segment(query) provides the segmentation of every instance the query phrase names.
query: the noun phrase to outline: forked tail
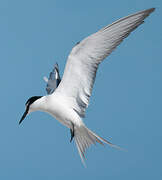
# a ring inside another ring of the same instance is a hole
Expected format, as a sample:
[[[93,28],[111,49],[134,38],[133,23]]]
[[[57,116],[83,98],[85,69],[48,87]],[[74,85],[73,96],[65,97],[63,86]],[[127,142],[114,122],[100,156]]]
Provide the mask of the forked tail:
[[[84,158],[85,160],[85,152],[88,147],[90,147],[90,145],[95,144],[97,143],[95,142],[101,143],[99,144],[104,145],[104,143],[105,143],[111,146],[112,147],[116,148],[121,149],[121,148],[104,139],[97,135],[86,127],[87,126],[83,125],[79,127],[76,127],[75,125],[74,132],[75,130],[74,137],[75,141],[79,154],[84,165],[85,165]]]

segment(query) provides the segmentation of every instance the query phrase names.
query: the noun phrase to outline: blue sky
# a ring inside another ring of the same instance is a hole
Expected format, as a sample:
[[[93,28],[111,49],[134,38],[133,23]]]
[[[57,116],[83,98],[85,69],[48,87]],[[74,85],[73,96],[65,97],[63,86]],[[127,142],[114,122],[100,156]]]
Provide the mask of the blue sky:
[[[162,98],[161,94],[162,90],[162,59],[161,55],[162,39],[162,25],[161,21],[162,15],[162,0],[137,0],[133,1],[127,0],[117,1],[113,0],[91,1],[39,0],[30,0],[26,1],[22,0],[0,0],[0,57],[1,69],[0,73],[1,89],[0,100],[1,98],[0,121],[0,179],[6,180],[15,179],[20,180],[45,179],[52,180],[56,178],[63,179],[67,178],[80,180],[89,179],[108,178],[112,180],[121,179],[128,180],[145,179],[149,180],[162,178],[161,164],[162,158],[161,154],[162,150],[162,133],[161,129],[162,125]],[[69,142],[70,138],[69,130],[47,114],[39,112],[33,113],[25,119],[20,127],[18,123],[25,109],[25,103],[28,98],[35,95],[45,95],[45,83],[42,78],[51,71],[53,64],[57,61],[60,67],[62,75],[68,54],[76,43],[92,33],[120,18],[144,9],[150,8],[156,6],[156,11],[115,50],[100,66],[97,75],[89,107],[84,121],[89,128],[101,136],[126,149],[128,152],[119,151],[108,146],[103,147],[99,145],[91,147],[87,152],[87,169],[82,166],[75,144]]]

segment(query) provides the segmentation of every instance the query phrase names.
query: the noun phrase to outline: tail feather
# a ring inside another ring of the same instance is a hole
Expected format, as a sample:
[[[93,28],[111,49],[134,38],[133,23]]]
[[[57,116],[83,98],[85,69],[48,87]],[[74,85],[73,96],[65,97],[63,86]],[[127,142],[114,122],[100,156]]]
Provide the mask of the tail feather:
[[[74,137],[77,148],[82,161],[85,166],[85,164],[84,159],[85,161],[85,155],[86,149],[90,147],[92,144],[96,144],[96,142],[97,142],[102,145],[104,145],[104,143],[105,143],[111,146],[112,147],[120,149],[122,149],[116,145],[115,145],[108,141],[97,135],[86,127],[87,126],[81,126],[79,127],[75,127],[75,133]]]

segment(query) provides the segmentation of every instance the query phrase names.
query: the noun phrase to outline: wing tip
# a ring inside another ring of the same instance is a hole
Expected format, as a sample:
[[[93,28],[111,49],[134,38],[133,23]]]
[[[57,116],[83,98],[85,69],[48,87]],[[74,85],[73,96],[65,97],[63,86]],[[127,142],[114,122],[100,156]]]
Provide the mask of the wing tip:
[[[54,66],[54,68],[59,69],[58,63],[56,62]]]
[[[154,8],[150,8],[145,11],[147,11],[151,13],[154,11],[155,11],[156,8],[152,7]]]
[[[144,18],[145,18],[151,14],[151,13],[155,11],[155,8],[151,8],[147,9],[143,11],[139,12],[140,13],[144,13]]]

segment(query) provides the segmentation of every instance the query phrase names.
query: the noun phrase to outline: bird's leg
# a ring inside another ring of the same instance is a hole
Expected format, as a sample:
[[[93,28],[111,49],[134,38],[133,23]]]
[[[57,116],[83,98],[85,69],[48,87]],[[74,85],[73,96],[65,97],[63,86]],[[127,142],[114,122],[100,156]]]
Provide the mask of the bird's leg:
[[[70,141],[71,143],[74,137],[74,125],[75,124],[71,123],[72,125],[70,129],[71,137]]]

